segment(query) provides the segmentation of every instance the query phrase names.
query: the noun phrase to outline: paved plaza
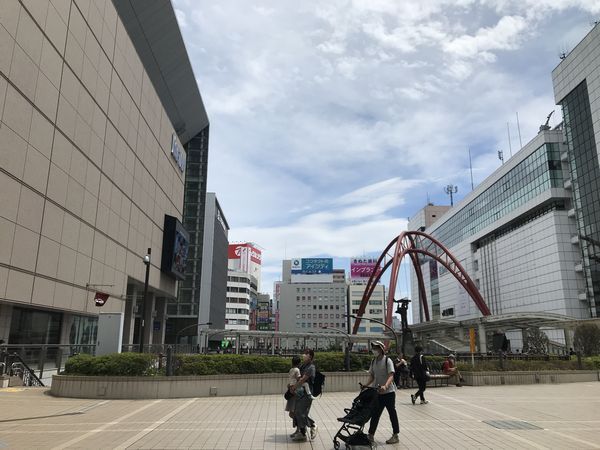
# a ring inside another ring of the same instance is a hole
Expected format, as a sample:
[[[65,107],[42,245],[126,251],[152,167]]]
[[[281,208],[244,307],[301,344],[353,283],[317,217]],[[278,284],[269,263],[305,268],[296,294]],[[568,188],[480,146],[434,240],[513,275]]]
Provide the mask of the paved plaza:
[[[156,400],[97,400],[54,398],[43,388],[9,388],[0,390],[0,448],[43,448],[50,449],[73,448],[111,448],[160,449],[175,448],[234,449],[333,449],[332,439],[341,424],[335,419],[343,415],[343,409],[350,406],[355,393],[326,393],[313,404],[312,415],[319,427],[318,437],[311,442],[298,444],[290,441],[291,424],[285,413],[283,396],[224,397]],[[498,386],[490,387],[436,388],[426,391],[430,404],[412,406],[408,391],[398,391],[397,408],[401,426],[401,443],[393,446],[383,443],[391,434],[391,426],[385,410],[376,435],[377,447],[417,449],[478,448],[508,449],[541,448],[573,449],[578,448],[600,448],[600,383],[572,383],[557,385]]]

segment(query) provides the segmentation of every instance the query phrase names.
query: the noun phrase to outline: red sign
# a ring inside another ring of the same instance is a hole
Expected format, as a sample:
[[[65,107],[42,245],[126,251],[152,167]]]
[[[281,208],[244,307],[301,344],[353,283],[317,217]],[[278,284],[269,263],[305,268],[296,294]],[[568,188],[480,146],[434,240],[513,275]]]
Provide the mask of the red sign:
[[[96,292],[94,300],[95,300],[95,304],[97,307],[101,307],[105,304],[109,297],[109,294],[104,293],[100,292]]]
[[[242,259],[242,257],[246,258],[249,256],[249,260],[257,264],[261,264],[262,256],[261,251],[248,243],[242,244],[230,244],[228,250],[228,259]]]

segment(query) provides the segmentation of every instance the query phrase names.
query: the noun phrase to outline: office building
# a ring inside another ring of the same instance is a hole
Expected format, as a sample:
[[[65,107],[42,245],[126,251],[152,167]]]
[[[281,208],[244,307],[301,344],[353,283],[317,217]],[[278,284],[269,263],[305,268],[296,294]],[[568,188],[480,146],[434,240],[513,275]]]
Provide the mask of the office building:
[[[0,2],[0,105],[0,338],[11,344],[95,344],[98,310],[124,313],[123,344],[140,342],[140,314],[144,312],[144,343],[162,343],[165,334],[166,302],[177,295],[177,280],[183,276],[188,235],[181,226],[187,146],[207,129],[208,121],[170,1],[116,1],[92,2],[79,0],[27,2],[8,0]],[[150,247],[149,294],[143,305],[143,290],[146,267],[143,259]]]
[[[238,330],[250,330],[250,314],[251,308],[256,308],[257,300],[257,280],[251,275],[246,272],[233,270],[229,269],[227,279],[226,305],[225,316],[225,329]]]
[[[539,134],[479,185],[460,202],[428,226],[423,220],[424,214],[417,214],[409,223],[410,230],[423,230],[442,243],[460,262],[477,286],[493,315],[546,312],[578,318],[589,317],[589,310],[582,294],[585,284],[581,267],[581,258],[571,199],[571,190],[561,129],[542,129]],[[433,259],[419,256],[432,320],[447,319],[457,321],[478,317],[480,313],[464,290],[447,270]],[[424,322],[424,315],[418,300],[418,290],[413,270],[412,283],[412,316],[414,322]],[[520,330],[509,335],[514,349],[519,349],[522,343]],[[556,342],[565,342],[561,329],[549,337]]]
[[[570,213],[574,216],[577,228],[571,231],[573,240],[578,242],[578,268],[585,282],[580,291],[580,300],[591,317],[600,317],[600,157],[598,151],[600,143],[600,129],[596,129],[600,120],[600,58],[600,27],[596,25],[585,37],[560,63],[552,73],[555,101],[562,106],[564,134],[566,143],[565,154],[569,169],[567,182],[573,196],[573,209]]]

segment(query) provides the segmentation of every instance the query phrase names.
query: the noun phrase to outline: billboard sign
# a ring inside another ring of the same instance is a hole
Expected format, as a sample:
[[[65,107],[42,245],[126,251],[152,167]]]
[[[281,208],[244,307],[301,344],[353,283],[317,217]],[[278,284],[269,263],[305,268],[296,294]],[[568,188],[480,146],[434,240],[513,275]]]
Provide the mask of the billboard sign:
[[[362,258],[352,258],[350,263],[351,273],[351,279],[360,279],[362,278],[367,279],[371,277],[376,268],[377,263],[377,259],[373,258]]]
[[[294,258],[291,262],[291,273],[297,275],[310,275],[333,274],[333,258]]]
[[[177,279],[182,280],[185,278],[185,272],[189,250],[189,234],[185,229],[181,223],[176,217],[165,215],[163,234],[163,251],[161,261],[161,271],[168,274]]]
[[[245,243],[241,244],[230,244],[228,250],[228,259],[243,259],[248,258],[254,263],[260,265],[262,260],[262,255],[261,250],[255,247],[249,243]]]

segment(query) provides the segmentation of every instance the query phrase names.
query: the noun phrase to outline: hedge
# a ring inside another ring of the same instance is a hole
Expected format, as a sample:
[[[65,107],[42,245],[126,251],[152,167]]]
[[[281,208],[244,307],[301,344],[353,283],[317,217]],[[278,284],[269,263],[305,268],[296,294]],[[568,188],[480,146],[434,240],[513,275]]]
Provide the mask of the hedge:
[[[93,356],[86,354],[80,354],[68,359],[65,365],[64,374],[72,375],[109,376],[151,376],[156,374],[156,367],[155,369],[156,357],[152,354],[128,353],[117,353],[100,356]]]
[[[476,372],[483,371],[532,371],[555,370],[578,370],[579,368],[576,358],[571,360],[552,360],[548,361],[540,360],[504,360],[502,369],[498,360],[476,361],[474,367],[468,362],[459,362],[457,365],[461,371],[472,371]],[[600,358],[597,362],[591,358],[584,358],[582,361],[582,369],[587,370],[594,370],[600,368]]]

